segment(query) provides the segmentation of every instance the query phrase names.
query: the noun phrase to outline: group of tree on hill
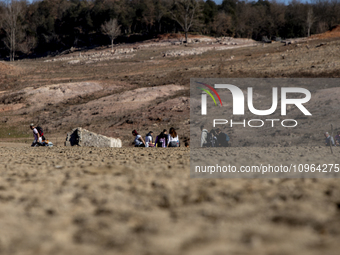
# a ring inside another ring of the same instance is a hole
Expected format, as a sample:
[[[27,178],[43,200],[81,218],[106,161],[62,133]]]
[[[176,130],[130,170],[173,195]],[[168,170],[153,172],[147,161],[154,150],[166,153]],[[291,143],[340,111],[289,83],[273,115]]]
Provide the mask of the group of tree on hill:
[[[152,38],[160,34],[181,32],[185,34],[192,33],[215,36],[226,36],[251,38],[258,40],[265,36],[269,38],[276,36],[287,38],[308,36],[313,33],[322,33],[340,23],[340,0],[314,0],[304,3],[294,0],[288,3],[264,0],[223,0],[220,5],[211,0],[69,0],[39,0],[35,1],[17,0],[0,0],[0,58],[7,58],[13,60],[18,57],[24,58],[30,56],[35,57],[59,52],[74,47],[91,47],[116,42],[131,42]]]

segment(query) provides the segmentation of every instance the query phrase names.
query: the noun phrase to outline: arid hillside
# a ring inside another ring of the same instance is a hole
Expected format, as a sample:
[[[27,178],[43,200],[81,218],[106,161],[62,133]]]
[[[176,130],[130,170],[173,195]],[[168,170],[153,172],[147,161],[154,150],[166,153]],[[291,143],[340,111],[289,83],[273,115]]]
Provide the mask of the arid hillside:
[[[131,130],[136,129],[144,136],[151,129],[156,134],[165,128],[176,127],[183,143],[189,139],[189,83],[191,77],[238,77],[340,77],[340,40],[336,38],[326,38],[318,37],[287,40],[283,43],[279,42],[264,44],[246,39],[200,37],[191,38],[191,43],[183,46],[181,39],[167,35],[161,38],[141,43],[117,45],[113,54],[109,48],[103,47],[85,51],[74,49],[67,54],[41,59],[18,61],[12,64],[0,62],[0,120],[1,138],[6,140],[14,138],[26,138],[29,133],[27,124],[33,122],[43,126],[46,131],[46,136],[55,141],[59,137],[61,142],[67,131],[77,126],[105,135],[123,138],[125,146],[131,143]],[[332,89],[322,87],[314,89]],[[336,128],[340,125],[335,123]]]

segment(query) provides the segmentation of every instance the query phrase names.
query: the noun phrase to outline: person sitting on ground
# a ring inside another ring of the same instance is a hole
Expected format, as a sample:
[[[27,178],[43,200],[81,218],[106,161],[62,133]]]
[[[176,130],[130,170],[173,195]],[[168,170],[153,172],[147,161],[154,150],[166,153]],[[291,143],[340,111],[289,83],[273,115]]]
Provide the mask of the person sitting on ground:
[[[133,136],[135,136],[134,142],[133,142],[136,148],[137,147],[145,147],[145,142],[142,137],[143,136],[139,135],[137,131],[135,130],[132,131]]]
[[[33,147],[41,143],[42,143],[42,138],[39,133],[37,129],[35,127],[33,123],[31,124],[30,125],[30,129],[33,131],[34,141],[31,146]]]
[[[325,132],[325,142],[326,146],[330,146],[330,144],[333,146],[335,146],[334,140],[332,136],[330,136],[328,132]]]
[[[177,134],[174,128],[172,126],[169,131],[168,139],[167,143],[167,147],[179,147],[179,139]]]
[[[152,138],[153,133],[152,131],[148,131],[150,132],[146,135],[145,140],[145,147],[154,147],[153,140],[153,136]]]
[[[229,145],[229,140],[230,140],[228,135],[222,132],[220,128],[217,128],[216,130],[217,146],[218,147],[228,147]]]
[[[163,148],[167,147],[167,142],[168,144],[167,140],[168,138],[167,134],[167,130],[165,129],[164,128],[163,132],[162,132],[156,137],[155,142],[155,147],[163,147]]]
[[[335,144],[338,146],[340,146],[340,131],[338,131],[336,136],[335,137]]]
[[[206,147],[208,146],[208,142],[207,138],[208,134],[209,133],[207,129],[204,128],[204,125],[201,125],[200,130],[201,128],[201,147]]]

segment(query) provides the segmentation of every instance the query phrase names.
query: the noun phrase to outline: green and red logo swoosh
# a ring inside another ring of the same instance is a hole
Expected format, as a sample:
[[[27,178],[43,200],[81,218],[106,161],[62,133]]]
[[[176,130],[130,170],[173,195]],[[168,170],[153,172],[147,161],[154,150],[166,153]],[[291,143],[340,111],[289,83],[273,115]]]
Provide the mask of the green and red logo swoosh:
[[[203,85],[210,89],[210,90],[214,92],[214,93],[218,98],[221,105],[222,107],[223,105],[221,99],[219,95],[213,87],[207,84],[199,82],[196,82]],[[197,88],[202,90],[206,92],[213,100],[216,106],[217,106],[217,105],[216,101],[214,97],[211,93],[211,92],[206,89],[199,87],[197,87]]]

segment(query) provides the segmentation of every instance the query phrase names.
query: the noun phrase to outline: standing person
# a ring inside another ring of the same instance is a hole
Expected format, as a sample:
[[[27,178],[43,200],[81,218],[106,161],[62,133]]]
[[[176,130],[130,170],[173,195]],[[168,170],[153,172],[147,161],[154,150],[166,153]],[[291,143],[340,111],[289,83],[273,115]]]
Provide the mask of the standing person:
[[[167,141],[168,137],[167,134],[167,130],[165,129],[164,128],[163,132],[162,132],[156,137],[155,142],[155,147],[163,147],[163,148],[167,147]]]
[[[31,124],[30,125],[30,129],[33,131],[34,141],[31,146],[32,146],[32,147],[37,145],[37,144],[42,142],[42,138],[39,133],[37,129],[35,128],[33,123]]]
[[[146,135],[145,140],[145,147],[154,147],[153,140],[153,136],[152,138],[153,133],[152,131],[148,131],[150,132]]]
[[[229,140],[230,140],[228,135],[222,132],[220,128],[217,128],[216,130],[217,146],[218,147],[228,147],[229,145]]]
[[[334,140],[332,136],[330,136],[328,132],[325,132],[325,142],[326,146],[330,146],[330,142],[332,145],[333,146],[335,146]]]
[[[174,128],[172,126],[169,131],[168,139],[167,143],[167,147],[179,147],[179,141],[178,136]]]
[[[145,142],[142,137],[143,136],[139,135],[137,131],[135,130],[132,131],[133,136],[135,136],[134,142],[133,142],[136,148],[137,147],[145,147]]]
[[[201,128],[201,147],[207,147],[208,143],[207,138],[208,134],[208,130],[206,129],[204,129],[204,125],[201,125],[200,130]]]

